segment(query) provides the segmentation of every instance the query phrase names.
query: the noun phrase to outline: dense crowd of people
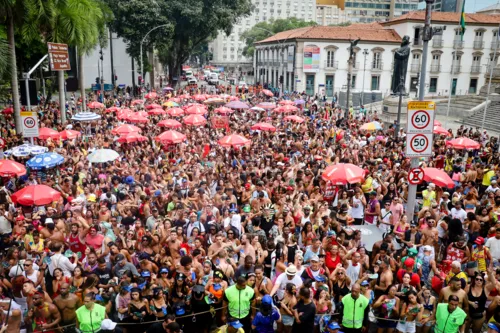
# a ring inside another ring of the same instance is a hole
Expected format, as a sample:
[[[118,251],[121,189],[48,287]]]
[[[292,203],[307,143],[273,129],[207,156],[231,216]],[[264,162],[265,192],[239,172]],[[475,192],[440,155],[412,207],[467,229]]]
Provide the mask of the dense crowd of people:
[[[34,140],[65,158],[64,163],[54,168],[28,171],[28,175],[4,178],[0,196],[0,306],[4,332],[85,332],[111,331],[159,333],[188,332],[343,332],[412,333],[500,332],[500,201],[498,140],[478,131],[462,127],[448,136],[435,135],[433,157],[421,159],[421,166],[442,169],[454,180],[454,188],[443,188],[430,181],[417,186],[417,205],[414,216],[406,216],[410,161],[405,156],[405,133],[394,133],[394,125],[368,132],[359,129],[363,124],[379,120],[377,114],[364,108],[349,111],[347,119],[338,105],[310,98],[303,94],[288,94],[285,99],[249,94],[217,96],[224,101],[241,100],[250,106],[229,112],[227,128],[214,128],[210,119],[218,115],[203,91],[191,92],[165,90],[139,104],[126,94],[108,97],[105,107],[91,110],[102,117],[100,121],[60,123],[56,104],[37,109],[41,126],[61,131],[70,127],[83,135],[73,140]],[[147,141],[121,144],[113,129],[128,122],[116,116],[124,108],[141,110],[154,103],[161,105],[171,100],[183,107],[199,101],[206,110],[207,125],[180,127],[187,140],[168,146],[154,139],[165,130],[157,122],[175,117],[153,114],[146,123],[136,124]],[[48,185],[61,193],[60,199],[45,205],[22,206],[10,197],[27,185]],[[346,185],[330,182],[322,176],[327,165],[349,162],[364,169],[363,181]],[[2,121],[2,135],[9,149],[24,143],[23,137],[14,133],[13,121],[7,114]],[[114,149],[120,157],[108,163],[91,164],[86,157],[98,148]],[[445,143],[454,136],[472,138],[480,143],[480,149],[464,150],[449,148]],[[237,148],[222,147],[217,140],[236,132],[251,141]],[[305,119],[300,123],[284,121],[285,114],[268,106],[272,103],[298,107],[292,113]],[[250,129],[256,122],[266,122],[276,128],[272,131]],[[380,239],[373,239],[365,230],[380,229]],[[24,164],[29,157],[8,156]],[[82,104],[77,98],[67,108]]]

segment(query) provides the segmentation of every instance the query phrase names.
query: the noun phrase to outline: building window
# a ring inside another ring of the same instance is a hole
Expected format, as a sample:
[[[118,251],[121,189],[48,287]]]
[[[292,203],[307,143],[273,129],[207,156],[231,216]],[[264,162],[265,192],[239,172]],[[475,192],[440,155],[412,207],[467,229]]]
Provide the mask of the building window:
[[[430,78],[429,92],[432,93],[436,93],[437,91],[437,82],[438,78]]]
[[[356,77],[357,79],[356,75],[352,75],[351,78],[351,88],[354,89],[355,89],[356,85]]]
[[[331,50],[329,51],[327,51],[327,61],[326,66],[327,68],[331,68],[335,67],[334,64],[335,55],[335,51]]]
[[[372,76],[371,79],[371,90],[379,90],[380,80],[380,76]]]
[[[381,69],[382,67],[382,63],[381,58],[382,60],[382,56],[381,52],[374,52],[373,54],[372,69]],[[378,89],[374,89],[372,90],[376,90]]]

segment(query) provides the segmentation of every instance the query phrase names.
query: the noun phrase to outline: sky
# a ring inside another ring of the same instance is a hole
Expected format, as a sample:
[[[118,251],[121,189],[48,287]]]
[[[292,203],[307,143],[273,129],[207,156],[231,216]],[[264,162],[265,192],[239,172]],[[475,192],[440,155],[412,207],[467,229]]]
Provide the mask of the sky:
[[[465,12],[469,13],[473,13],[488,6],[495,4],[499,2],[499,0],[465,0]]]

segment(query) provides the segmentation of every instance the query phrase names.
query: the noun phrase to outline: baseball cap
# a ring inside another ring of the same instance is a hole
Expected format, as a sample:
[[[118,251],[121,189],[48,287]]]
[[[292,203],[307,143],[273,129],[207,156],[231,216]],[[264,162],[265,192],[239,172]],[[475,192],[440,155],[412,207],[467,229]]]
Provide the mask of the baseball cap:
[[[125,257],[124,255],[120,253],[121,254],[119,254],[115,257],[115,261],[120,261],[126,258]]]
[[[425,245],[423,248],[424,253],[426,251],[432,251],[432,247],[428,245]]]
[[[316,281],[319,282],[326,282],[326,277],[322,275],[317,275],[315,278]]]
[[[333,330],[335,329],[339,329],[341,328],[337,322],[332,322],[334,321],[330,322],[329,322],[327,326],[328,328]]]
[[[234,328],[238,329],[243,327],[243,326],[240,322],[239,320],[233,320],[235,321],[228,322],[228,325]]]
[[[404,263],[405,266],[407,267],[411,267],[413,266],[415,262],[414,259],[410,258],[407,258]]]
[[[52,218],[46,218],[45,220],[45,224],[54,224],[54,222]]]
[[[319,262],[319,257],[317,255],[313,255],[310,260],[312,263],[312,261]]]
[[[265,295],[262,299],[262,301],[261,299],[262,304],[271,305],[273,305],[272,297],[269,295]]]
[[[411,256],[417,255],[418,254],[418,250],[414,248],[410,248],[408,251],[408,254]]]
[[[114,330],[117,324],[118,323],[116,323],[109,319],[103,319],[101,323],[101,330],[107,330],[109,331]]]
[[[134,182],[134,177],[132,176],[127,176],[125,179],[125,183],[129,185],[133,184]]]
[[[146,270],[142,272],[141,271],[141,276],[144,277],[150,277],[151,275],[150,271]]]
[[[485,241],[483,237],[479,236],[479,238],[478,236],[474,242],[476,244],[480,245],[484,245],[485,243]]]
[[[368,286],[369,284],[369,282],[365,280],[361,282],[360,285],[363,286]]]
[[[160,274],[164,273],[168,273],[169,272],[167,268],[165,267],[164,267],[160,269]]]

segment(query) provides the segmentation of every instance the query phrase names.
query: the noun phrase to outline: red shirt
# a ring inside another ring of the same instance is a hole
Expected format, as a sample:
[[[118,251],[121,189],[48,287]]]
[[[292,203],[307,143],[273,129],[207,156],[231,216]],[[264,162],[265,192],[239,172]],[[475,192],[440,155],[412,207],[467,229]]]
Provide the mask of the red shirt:
[[[341,260],[340,255],[337,254],[335,260],[332,260],[332,255],[330,251],[327,251],[325,255],[325,264],[332,273],[340,262],[341,264]]]

